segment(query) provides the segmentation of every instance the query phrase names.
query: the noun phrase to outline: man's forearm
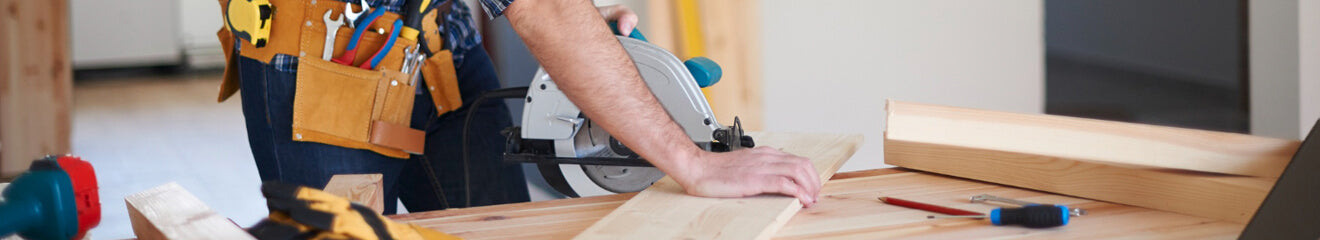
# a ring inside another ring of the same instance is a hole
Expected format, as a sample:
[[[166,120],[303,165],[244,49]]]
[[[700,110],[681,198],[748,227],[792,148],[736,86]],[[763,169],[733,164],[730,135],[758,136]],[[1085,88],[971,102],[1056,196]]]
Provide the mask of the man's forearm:
[[[634,64],[590,1],[586,0],[518,0],[504,12],[516,31],[559,87],[586,115],[640,155],[667,173],[689,170],[685,165],[699,154],[699,150],[665,111],[641,79]]]

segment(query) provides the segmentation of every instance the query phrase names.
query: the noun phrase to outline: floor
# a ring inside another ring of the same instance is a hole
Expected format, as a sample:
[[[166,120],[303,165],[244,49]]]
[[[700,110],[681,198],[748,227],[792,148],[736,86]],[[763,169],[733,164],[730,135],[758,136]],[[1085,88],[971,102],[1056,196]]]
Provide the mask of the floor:
[[[177,182],[221,215],[228,217],[241,226],[250,226],[267,215],[265,202],[259,191],[260,181],[248,146],[238,95],[223,103],[215,102],[221,74],[217,71],[197,72],[148,68],[142,69],[76,73],[74,89],[73,152],[92,163],[98,175],[102,208],[102,222],[90,233],[97,239],[121,239],[134,237],[123,199],[127,195],[170,182]],[[531,182],[533,201],[558,198],[538,182]],[[531,173],[528,179],[540,179],[539,174]],[[400,212],[407,211],[400,205]]]
[[[223,103],[215,103],[219,79],[216,73],[187,73],[179,75],[162,75],[151,72],[134,72],[82,77],[75,81],[74,100],[73,152],[92,163],[98,175],[102,206],[102,222],[90,233],[98,239],[121,239],[134,237],[122,197],[169,182],[177,182],[220,214],[229,217],[240,225],[249,225],[261,219],[267,212],[259,191],[260,181],[247,144],[240,104],[237,98]]]

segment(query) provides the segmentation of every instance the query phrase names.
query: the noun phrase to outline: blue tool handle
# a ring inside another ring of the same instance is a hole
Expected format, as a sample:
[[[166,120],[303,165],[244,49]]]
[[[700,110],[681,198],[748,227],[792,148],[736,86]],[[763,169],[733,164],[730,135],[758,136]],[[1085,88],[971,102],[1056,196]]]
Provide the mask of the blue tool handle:
[[[346,47],[346,49],[355,49],[360,39],[364,32],[369,28],[372,23],[386,12],[384,7],[378,7],[366,16],[356,19],[354,34],[350,39],[349,43]]]
[[[394,44],[397,39],[403,23],[401,20],[396,20],[393,24],[391,34],[388,39],[386,43],[382,47],[369,62],[369,69],[374,69],[379,63],[388,53]]]
[[[989,217],[994,225],[1020,225],[1030,228],[1046,228],[1062,226],[1068,224],[1070,211],[1067,207],[1060,205],[1028,205],[1020,208],[999,208],[991,211]]]

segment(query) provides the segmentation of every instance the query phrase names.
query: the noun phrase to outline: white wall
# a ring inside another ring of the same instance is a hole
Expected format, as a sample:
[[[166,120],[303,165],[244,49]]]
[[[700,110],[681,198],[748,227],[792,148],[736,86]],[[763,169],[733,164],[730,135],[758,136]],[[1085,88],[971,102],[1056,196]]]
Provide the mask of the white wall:
[[[845,133],[865,133],[866,141],[863,147],[840,171],[848,171],[883,167],[883,131],[885,124],[885,98],[1025,113],[1041,113],[1043,109],[1043,17],[1041,0],[989,1],[957,0],[859,0],[797,1],[776,0],[762,2],[762,18],[765,124],[766,131]]]
[[[1320,118],[1320,0],[1304,0],[1299,3],[1299,49],[1300,57],[1299,94],[1300,123],[1299,136],[1307,134]]]
[[[1299,138],[1297,125],[1299,104],[1298,58],[1298,1],[1290,0],[1252,0],[1249,4],[1249,25],[1250,96],[1250,128],[1252,134],[1272,137],[1294,139]]]
[[[1320,117],[1320,0],[1252,0],[1250,4],[1250,60],[1251,134],[1280,138],[1299,139],[1305,136]]]

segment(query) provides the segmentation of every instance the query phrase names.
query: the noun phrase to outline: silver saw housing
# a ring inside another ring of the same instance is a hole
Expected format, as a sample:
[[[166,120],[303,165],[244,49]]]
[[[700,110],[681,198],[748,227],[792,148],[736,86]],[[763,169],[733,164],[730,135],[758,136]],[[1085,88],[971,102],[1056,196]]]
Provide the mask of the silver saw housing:
[[[621,144],[602,128],[593,124],[559,89],[551,77],[542,69],[538,69],[528,89],[521,128],[507,133],[510,147],[505,156],[506,161],[539,163],[543,176],[549,181],[564,180],[557,164],[578,164],[593,182],[606,190],[617,193],[641,191],[665,175]],[[695,144],[707,151],[723,152],[754,145],[751,138],[745,135],[736,119],[734,126],[726,127],[718,122],[693,75],[683,61],[664,49],[641,40],[619,36],[619,41],[634,62],[643,80],[669,115]],[[571,188],[556,187],[557,191],[576,198]]]

